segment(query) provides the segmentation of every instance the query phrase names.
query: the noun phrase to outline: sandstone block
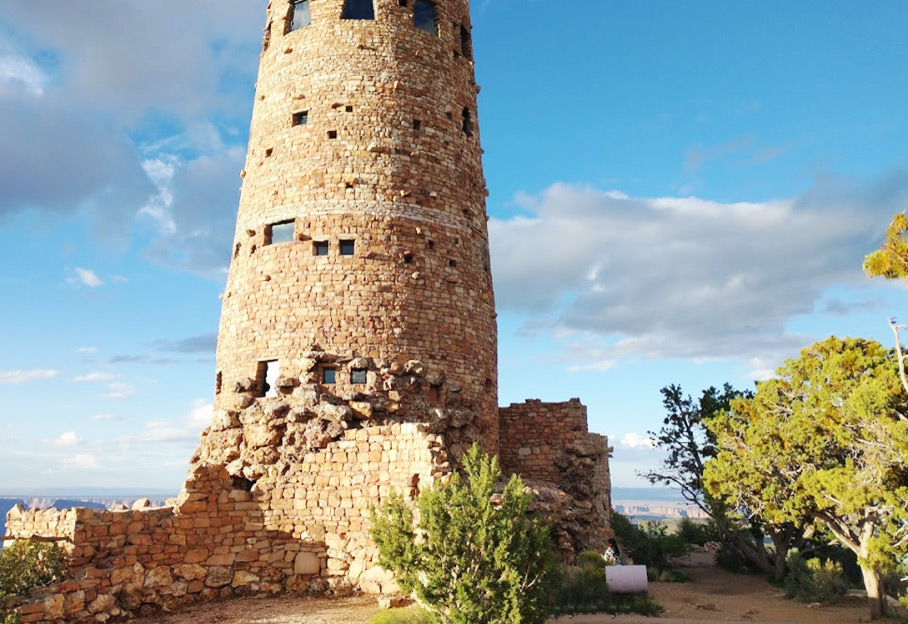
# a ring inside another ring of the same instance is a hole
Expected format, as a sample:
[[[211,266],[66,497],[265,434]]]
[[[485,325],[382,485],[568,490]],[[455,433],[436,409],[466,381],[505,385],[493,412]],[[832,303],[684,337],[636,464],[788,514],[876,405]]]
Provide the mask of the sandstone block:
[[[321,567],[319,559],[315,553],[307,552],[301,552],[296,556],[294,564],[294,573],[297,575],[315,575],[319,574]]]

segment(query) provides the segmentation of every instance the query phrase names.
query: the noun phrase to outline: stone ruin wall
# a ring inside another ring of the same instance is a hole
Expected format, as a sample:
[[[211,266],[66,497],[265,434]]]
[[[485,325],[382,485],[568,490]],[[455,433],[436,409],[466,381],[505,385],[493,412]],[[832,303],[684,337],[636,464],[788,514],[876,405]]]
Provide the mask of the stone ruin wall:
[[[35,592],[20,609],[23,624],[59,622],[104,622],[124,615],[149,614],[191,602],[256,593],[349,591],[354,585],[369,593],[393,593],[398,590],[389,573],[374,564],[375,553],[367,534],[371,505],[393,489],[410,496],[450,470],[440,437],[421,425],[401,424],[351,430],[319,451],[309,453],[283,474],[270,473],[248,490],[250,484],[227,473],[223,466],[199,462],[193,467],[186,485],[173,508],[118,511],[75,509],[66,511],[13,509],[8,516],[9,533],[25,538],[32,536],[59,537],[71,553],[71,580]]]
[[[536,494],[535,506],[552,520],[553,538],[565,559],[585,550],[601,550],[608,536],[611,505],[611,488],[608,460],[612,451],[605,436],[588,432],[587,407],[576,398],[564,403],[549,403],[533,400],[500,408],[500,463],[505,474],[519,474]]]

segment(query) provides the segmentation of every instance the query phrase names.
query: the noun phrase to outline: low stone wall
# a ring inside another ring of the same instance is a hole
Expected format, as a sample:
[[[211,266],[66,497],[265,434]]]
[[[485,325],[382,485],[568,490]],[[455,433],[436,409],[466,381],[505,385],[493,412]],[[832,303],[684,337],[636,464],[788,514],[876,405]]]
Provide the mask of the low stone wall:
[[[568,402],[548,403],[532,399],[522,403],[500,408],[500,459],[502,470],[507,474],[518,474],[536,491],[539,507],[551,519],[557,545],[567,558],[584,550],[603,548],[610,530],[611,488],[608,461],[611,451],[606,436],[588,432],[587,408],[575,397]]]
[[[36,535],[68,538],[71,555],[71,580],[34,593],[20,608],[23,624],[50,622],[104,622],[117,616],[151,613],[193,601],[217,599],[245,593],[275,593],[285,591],[342,591],[357,584],[364,591],[392,593],[398,589],[388,573],[375,565],[374,550],[368,539],[370,506],[394,488],[412,496],[422,483],[430,483],[448,470],[440,436],[428,433],[424,425],[398,424],[347,431],[343,437],[316,452],[306,454],[287,474],[268,474],[254,484],[229,474],[222,465],[196,463],[174,508],[122,511],[75,509],[63,512],[14,509],[8,516],[9,532],[22,539]]]

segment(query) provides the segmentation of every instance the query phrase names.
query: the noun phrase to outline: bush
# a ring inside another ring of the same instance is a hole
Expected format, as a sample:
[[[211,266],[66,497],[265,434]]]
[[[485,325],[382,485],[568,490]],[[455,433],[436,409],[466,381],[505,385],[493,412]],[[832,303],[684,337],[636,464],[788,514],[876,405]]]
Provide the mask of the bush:
[[[17,615],[10,610],[10,604],[15,597],[23,595],[33,588],[64,580],[67,569],[67,557],[65,552],[54,544],[20,541],[0,550],[0,624],[13,624],[18,621]]]
[[[539,518],[527,516],[530,497],[519,478],[512,477],[500,496],[493,497],[501,473],[496,459],[483,454],[475,444],[464,457],[465,481],[455,472],[446,484],[424,490],[415,502],[420,518],[415,522],[414,513],[398,492],[389,496],[381,510],[372,514],[372,536],[378,550],[380,564],[393,572],[403,592],[414,593],[442,624],[543,624],[548,617],[555,588],[557,566],[549,533]]]
[[[673,568],[674,561],[688,554],[690,550],[690,545],[685,539],[676,534],[669,534],[666,526],[660,523],[652,522],[644,522],[638,527],[634,526],[626,516],[613,511],[611,525],[616,534],[617,540],[629,556],[637,564],[647,565],[657,577],[666,570]]]
[[[713,532],[708,524],[699,523],[688,517],[683,517],[675,529],[675,534],[689,544],[703,547],[706,543],[714,540]]]
[[[635,613],[652,616],[660,614],[664,610],[661,604],[645,594],[631,595],[615,595],[609,593],[605,578],[605,562],[594,567],[592,557],[586,558],[583,565],[569,566],[562,569],[561,577],[562,581],[557,596],[555,611],[560,614],[595,613]]]
[[[370,622],[370,624],[436,624],[437,621],[431,612],[417,605],[413,605],[405,608],[392,609],[380,612]]]
[[[841,564],[830,560],[823,560],[818,558],[804,559],[797,551],[793,551],[788,558],[788,574],[785,579],[786,597],[795,599],[804,602],[828,604],[832,604],[844,597],[849,588],[849,584],[844,574]]]

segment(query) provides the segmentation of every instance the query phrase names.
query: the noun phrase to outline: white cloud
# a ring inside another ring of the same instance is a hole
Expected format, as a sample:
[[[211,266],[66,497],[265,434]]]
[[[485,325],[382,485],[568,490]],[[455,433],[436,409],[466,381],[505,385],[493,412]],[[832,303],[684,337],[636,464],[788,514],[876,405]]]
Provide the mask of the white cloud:
[[[122,420],[121,416],[106,414],[97,414],[90,417],[92,421],[106,422],[113,421]]]
[[[212,403],[200,399],[195,401],[192,408],[179,419],[167,421],[151,421],[146,424],[146,431],[122,441],[126,442],[153,443],[174,443],[197,444],[202,431],[211,424],[213,407]]]
[[[97,275],[94,271],[80,267],[76,267],[73,271],[74,275],[67,279],[68,282],[75,285],[82,285],[91,288],[98,288],[104,285],[104,282]]]
[[[0,372],[0,384],[20,384],[53,378],[59,375],[59,371],[53,370],[35,369],[37,370],[20,371],[22,370]]]
[[[620,441],[620,446],[631,449],[652,449],[656,448],[654,440],[648,436],[643,436],[637,433],[632,432],[624,435]]]
[[[57,438],[49,442],[52,446],[63,447],[69,447],[78,445],[82,440],[73,430],[62,434]]]
[[[135,390],[131,384],[123,382],[116,382],[108,385],[109,392],[100,395],[101,398],[113,400],[124,399],[134,396]]]
[[[98,462],[96,456],[90,453],[79,453],[70,458],[62,459],[62,468],[64,471],[83,470],[96,470],[100,467]]]
[[[605,372],[614,368],[618,364],[617,360],[611,359],[607,359],[594,362],[589,364],[568,366],[567,369],[570,372],[583,372],[588,371]]]
[[[29,95],[39,97],[43,95],[47,80],[46,74],[32,60],[17,54],[0,55],[0,98],[11,97],[17,93],[23,91]]]
[[[83,353],[90,354],[98,352],[96,347],[81,347],[77,349],[78,354],[79,353]]]
[[[868,186],[824,178],[802,197],[759,203],[721,203],[692,198],[631,198],[618,193],[556,183],[537,197],[520,196],[517,200],[529,215],[489,221],[497,304],[501,310],[525,314],[525,331],[541,331],[575,339],[565,347],[564,358],[576,370],[601,368],[627,357],[692,359],[700,362],[725,357],[761,361],[760,375],[817,338],[788,331],[792,318],[812,312],[831,287],[859,288],[870,287],[860,268],[864,255],[876,247],[892,214],[908,205],[908,170],[900,170]]]
[[[163,234],[171,235],[176,232],[176,225],[170,213],[170,209],[173,204],[172,182],[178,163],[177,158],[146,159],[142,164],[143,169],[157,189],[157,194],[149,198],[148,202],[139,210],[139,215],[149,217],[157,222]]]
[[[119,375],[112,373],[94,372],[89,374],[78,376],[72,379],[73,382],[86,382],[109,381],[118,378]]]

